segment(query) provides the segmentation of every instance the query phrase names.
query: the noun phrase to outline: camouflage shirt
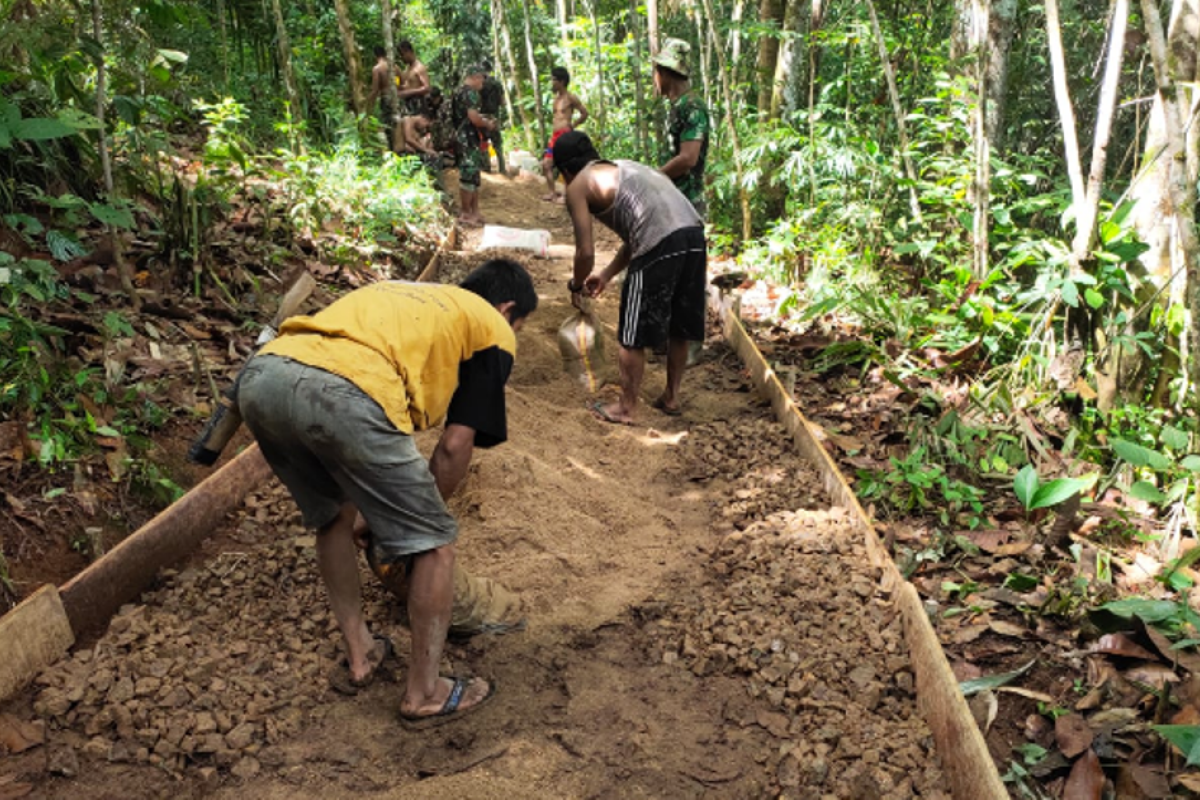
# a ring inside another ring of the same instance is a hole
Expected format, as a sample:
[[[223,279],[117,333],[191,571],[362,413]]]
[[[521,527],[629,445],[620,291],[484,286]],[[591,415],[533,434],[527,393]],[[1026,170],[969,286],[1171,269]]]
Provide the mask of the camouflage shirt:
[[[696,163],[688,173],[674,179],[675,186],[691,201],[702,201],[704,189],[704,172],[711,129],[709,112],[702,100],[689,91],[677,99],[670,109],[668,128],[673,156],[680,153],[683,141],[701,141],[700,154]]]

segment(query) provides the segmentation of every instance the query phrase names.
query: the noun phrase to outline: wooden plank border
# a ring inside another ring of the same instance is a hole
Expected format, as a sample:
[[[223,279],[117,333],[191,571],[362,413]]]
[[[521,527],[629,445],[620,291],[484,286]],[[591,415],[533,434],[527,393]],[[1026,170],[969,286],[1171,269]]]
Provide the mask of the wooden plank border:
[[[876,536],[873,525],[838,467],[791,396],[743,326],[736,298],[723,297],[713,289],[713,300],[721,319],[725,338],[747,367],[758,390],[766,397],[801,454],[816,467],[833,502],[848,509],[863,535],[870,560],[884,571],[884,584],[892,589],[900,609],[915,675],[918,707],[931,730],[951,790],[956,800],[1005,800],[1009,797],[980,731],[971,714],[915,588],[905,580]]]
[[[0,699],[5,699],[25,687],[47,666],[66,654],[76,640],[56,587],[48,584],[40,587],[0,619]]]

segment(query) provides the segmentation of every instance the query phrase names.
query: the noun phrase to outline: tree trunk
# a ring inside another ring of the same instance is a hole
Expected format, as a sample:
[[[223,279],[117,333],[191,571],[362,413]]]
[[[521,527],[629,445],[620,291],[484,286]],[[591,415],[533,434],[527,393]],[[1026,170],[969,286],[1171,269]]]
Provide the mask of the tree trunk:
[[[773,90],[773,85],[780,42],[778,36],[765,34],[760,37],[756,66],[756,73],[758,81],[758,89],[757,108],[760,113],[769,112]],[[759,11],[759,20],[761,24],[775,23],[782,26],[784,11],[783,0],[760,0]]]
[[[909,141],[895,78],[886,43],[883,36],[874,4],[872,0],[867,0],[867,6],[890,96],[899,136],[903,166],[909,181],[910,208],[915,222],[922,223],[922,216],[915,186],[918,176],[911,158]]]
[[[977,280],[983,281],[989,273],[990,172],[990,144],[989,127],[987,123],[990,95],[988,88],[990,53],[988,30],[990,25],[990,0],[973,0],[973,10],[972,47],[976,57],[975,86],[977,100],[973,115],[974,163],[974,177],[971,189],[971,196],[973,208],[972,245],[972,273]]]
[[[594,100],[599,108],[597,138],[603,141],[607,128],[607,105],[604,99],[604,84],[605,78],[603,66],[604,62],[600,29],[596,12],[595,0],[588,0],[588,10],[594,35],[594,41],[595,65],[597,77],[597,94]]]
[[[809,28],[810,40],[807,47],[808,62],[807,83],[807,117],[810,147],[816,148],[815,100],[822,49],[817,43],[811,40],[812,34],[822,28],[824,7],[821,0],[812,0]],[[815,159],[807,159],[810,183],[809,202],[815,205],[817,180],[815,166]]]
[[[522,0],[525,48],[528,65],[530,71],[535,101],[535,110],[538,123],[538,140],[543,143],[548,141],[542,105],[542,95],[540,87],[540,78],[535,55],[531,23],[529,4],[528,0]]]
[[[804,57],[803,53],[805,41],[803,26],[806,8],[803,0],[788,0],[783,21],[783,36],[779,42],[771,95],[769,119],[778,119],[781,115],[795,112],[799,106],[799,80]]]
[[[526,109],[526,104],[522,101],[521,84],[518,67],[511,43],[511,32],[508,24],[503,2],[495,0],[493,6],[498,16],[498,25],[503,52],[503,61],[498,58],[497,63],[507,63],[512,82],[513,93],[516,98],[515,107],[520,116],[523,135],[527,149],[532,153],[537,153],[537,145],[534,132],[534,125],[531,121]],[[509,105],[509,119],[514,121],[512,98],[506,94],[506,101]]]
[[[1011,48],[1016,26],[1019,5],[1017,0],[991,0],[988,29],[988,59],[985,84],[987,94],[985,120],[986,135],[993,152],[1004,153],[1004,122],[1006,118],[1009,68]]]
[[[725,109],[724,119],[729,130],[735,172],[743,218],[742,241],[749,241],[752,234],[752,220],[749,196],[743,177],[742,154],[738,132],[733,116],[733,105],[729,77],[724,58],[723,50],[718,46],[716,50]],[[704,7],[707,13],[710,35],[714,41],[718,41],[715,27],[711,0],[704,0]]]
[[[643,60],[642,53],[642,41],[637,22],[639,17],[638,8],[638,0],[630,0],[631,29],[634,49],[631,67],[634,73],[636,113],[635,117],[637,150],[641,161],[645,162],[649,160],[647,149],[647,119],[645,93],[643,88],[642,67]]]
[[[276,32],[279,60],[287,94],[290,117],[289,133],[293,149],[298,151],[303,148],[302,140],[298,133],[298,126],[303,117],[298,91],[292,67],[290,42],[286,28],[280,0],[271,0],[271,4]]]
[[[1084,187],[1075,120],[1068,89],[1057,0],[1045,0],[1045,8],[1048,44],[1051,58],[1052,79],[1063,135],[1066,165],[1072,192],[1075,219],[1080,220],[1086,196]]]
[[[385,53],[388,66],[388,77],[386,90],[391,108],[399,110],[399,102],[398,89],[395,79],[395,44],[393,32],[393,8],[390,0],[381,0],[381,28],[384,41]]]
[[[350,84],[350,98],[352,109],[357,116],[364,112],[364,98],[361,77],[361,63],[347,0],[334,0],[335,11],[345,56],[348,76]]]
[[[568,20],[566,4],[566,0],[557,0],[556,5],[556,14],[559,30],[563,65],[570,69],[571,67],[571,57]]]
[[[1191,323],[1185,334],[1182,360],[1187,366],[1187,379],[1191,389],[1182,394],[1195,410],[1200,399],[1200,329],[1200,276],[1197,272],[1197,245],[1194,222],[1196,198],[1195,182],[1189,177],[1196,161],[1195,154],[1188,151],[1188,143],[1184,129],[1185,110],[1190,110],[1186,88],[1177,84],[1168,64],[1167,44],[1157,6],[1152,0],[1142,0],[1141,7],[1146,26],[1157,86],[1158,97],[1163,111],[1166,154],[1169,166],[1168,194],[1169,210],[1174,224],[1181,272],[1185,275],[1185,297]],[[1190,58],[1195,59],[1195,35],[1190,34]],[[1188,16],[1188,23],[1195,23],[1194,11],[1185,15],[1181,10],[1180,17]]]
[[[229,91],[229,46],[227,28],[225,0],[216,0],[216,11],[218,22],[221,57],[222,85],[227,94]]]
[[[657,0],[646,0],[649,50],[650,57],[653,58],[658,54],[660,44],[659,37],[659,16]]]
[[[741,40],[740,29],[744,13],[745,0],[735,0],[731,19],[732,23],[729,42],[731,71],[730,80],[735,87],[740,85]]]

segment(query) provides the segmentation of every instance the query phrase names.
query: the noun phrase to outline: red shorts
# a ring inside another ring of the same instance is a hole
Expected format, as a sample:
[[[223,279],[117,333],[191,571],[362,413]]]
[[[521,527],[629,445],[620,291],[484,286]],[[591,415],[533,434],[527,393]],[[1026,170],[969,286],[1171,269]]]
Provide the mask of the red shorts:
[[[561,136],[571,131],[573,129],[569,127],[568,128],[558,129],[553,132],[545,151],[545,158],[552,158],[554,144]]]

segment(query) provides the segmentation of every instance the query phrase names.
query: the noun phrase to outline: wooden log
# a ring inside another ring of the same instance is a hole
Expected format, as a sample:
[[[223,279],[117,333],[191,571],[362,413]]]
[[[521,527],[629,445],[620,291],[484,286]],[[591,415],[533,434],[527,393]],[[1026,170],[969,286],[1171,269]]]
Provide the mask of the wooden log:
[[[272,473],[256,444],[249,447],[61,587],[62,602],[75,635],[99,629],[123,604],[135,599],[154,578],[159,569],[177,562],[191,553],[202,540],[213,534],[225,517],[241,503],[246,494]]]
[[[57,589],[52,585],[43,585],[0,618],[0,702],[7,699],[30,683],[43,669],[63,656],[74,643],[75,639]]]
[[[745,364],[758,390],[770,401],[776,416],[791,436],[799,452],[815,466],[833,503],[848,509],[863,534],[869,559],[884,570],[884,584],[893,592],[900,609],[915,676],[918,708],[932,733],[951,792],[957,800],[1005,800],[1009,797],[987,748],[914,587],[905,581],[874,531],[874,527],[831,455],[824,447],[792,397],[768,363],[741,322],[737,298],[724,297],[714,288],[711,295],[722,321],[725,338]]]
[[[457,226],[453,226],[449,231],[430,260],[417,278],[417,282],[432,282],[436,280],[440,268],[441,256],[445,251],[455,249],[459,242],[459,234]]]

